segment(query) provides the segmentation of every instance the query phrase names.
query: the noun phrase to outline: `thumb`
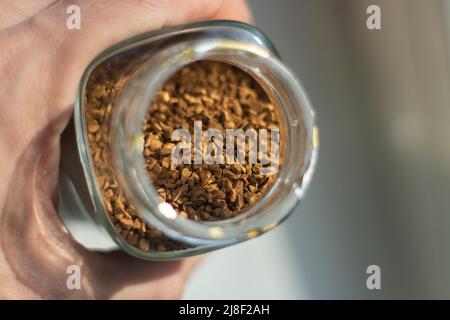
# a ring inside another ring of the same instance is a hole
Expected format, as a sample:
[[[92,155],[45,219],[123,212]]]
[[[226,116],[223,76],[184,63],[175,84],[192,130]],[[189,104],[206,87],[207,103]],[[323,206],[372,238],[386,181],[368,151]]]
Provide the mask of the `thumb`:
[[[251,18],[248,8],[243,0],[137,0],[130,1],[118,0],[79,0],[77,1],[58,1],[40,12],[19,26],[24,29],[28,39],[33,40],[33,46],[40,55],[44,54],[51,63],[51,71],[53,79],[57,88],[52,89],[54,102],[47,106],[54,109],[45,111],[57,114],[66,113],[72,104],[78,82],[85,67],[96,55],[111,45],[134,35],[168,26],[210,19],[232,19],[249,22]],[[72,5],[77,5],[80,11],[80,29],[69,30],[65,25],[69,16],[66,9]]]

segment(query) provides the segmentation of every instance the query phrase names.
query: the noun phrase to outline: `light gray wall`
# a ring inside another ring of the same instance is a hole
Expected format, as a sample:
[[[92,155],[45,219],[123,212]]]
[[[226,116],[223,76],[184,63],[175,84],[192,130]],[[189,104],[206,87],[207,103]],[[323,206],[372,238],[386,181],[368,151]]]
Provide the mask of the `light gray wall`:
[[[320,129],[321,147],[318,168],[305,200],[283,226],[259,239],[213,254],[194,276],[186,291],[186,298],[450,298],[450,239],[448,231],[450,224],[450,98],[449,1],[429,0],[366,1],[362,0],[315,0],[283,1],[255,0],[250,2],[258,26],[273,40],[284,60],[300,78],[317,112]],[[366,289],[366,267],[371,264],[380,265],[382,273],[382,291],[373,292]],[[382,11],[382,30],[369,32],[366,27],[366,9],[369,4],[379,4]]]

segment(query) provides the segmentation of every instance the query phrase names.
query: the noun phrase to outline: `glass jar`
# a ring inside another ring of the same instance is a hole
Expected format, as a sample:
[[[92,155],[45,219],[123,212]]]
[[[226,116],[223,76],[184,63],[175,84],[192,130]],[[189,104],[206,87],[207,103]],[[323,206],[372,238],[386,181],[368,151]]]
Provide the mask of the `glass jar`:
[[[313,111],[302,87],[292,74],[280,61],[276,50],[267,38],[253,26],[233,21],[207,21],[151,32],[131,38],[106,50],[95,58],[84,72],[77,93],[73,118],[63,135],[61,144],[62,148],[60,183],[60,215],[68,230],[78,242],[88,249],[95,251],[107,251],[121,249],[130,254],[143,259],[156,260],[178,259],[225,247],[257,236],[275,227],[289,215],[302,197],[312,176],[317,155],[318,140]],[[173,74],[184,66],[199,60],[219,61],[238,67],[251,75],[266,92],[273,104],[277,106],[280,120],[280,135],[282,162],[275,183],[265,195],[250,209],[232,218],[215,221],[193,221],[179,215],[160,198],[145,169],[142,154],[142,124],[154,94]],[[100,187],[98,169],[94,165],[94,158],[103,156],[102,152],[94,153],[90,149],[89,139],[97,139],[91,133],[86,117],[87,87],[94,76],[109,82],[108,77],[116,79],[104,90],[111,98],[107,105],[108,114],[104,116],[108,124],[106,143],[110,161],[108,166],[120,187],[132,203],[133,207],[146,222],[170,241],[178,245],[172,250],[142,250],[126,242],[115,228],[108,214]],[[103,75],[100,71],[102,67],[109,74]]]

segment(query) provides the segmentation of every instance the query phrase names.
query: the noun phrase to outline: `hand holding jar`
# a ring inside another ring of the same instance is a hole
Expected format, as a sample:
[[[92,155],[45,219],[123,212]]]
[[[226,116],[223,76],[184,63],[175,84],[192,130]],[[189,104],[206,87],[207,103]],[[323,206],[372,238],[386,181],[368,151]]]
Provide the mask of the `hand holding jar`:
[[[194,259],[162,263],[143,261],[119,252],[107,253],[89,252],[72,239],[58,217],[57,209],[58,201],[57,190],[60,153],[60,137],[71,116],[76,89],[84,69],[98,53],[117,42],[144,32],[206,19],[229,19],[249,21],[250,17],[247,7],[242,1],[180,1],[122,1],[117,0],[77,1],[81,11],[81,30],[70,30],[66,28],[66,11],[68,4],[64,1],[42,0],[38,1],[15,1],[0,5],[0,128],[1,177],[0,192],[1,222],[0,275],[2,282],[0,298],[175,298],[179,296],[186,278],[198,260]],[[67,288],[67,270],[70,265],[79,266],[81,271],[81,288],[73,291]]]

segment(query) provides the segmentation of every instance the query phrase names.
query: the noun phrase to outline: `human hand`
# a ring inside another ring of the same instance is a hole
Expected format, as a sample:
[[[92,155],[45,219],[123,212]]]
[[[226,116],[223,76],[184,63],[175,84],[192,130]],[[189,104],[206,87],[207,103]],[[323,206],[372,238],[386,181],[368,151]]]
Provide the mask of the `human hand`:
[[[57,215],[57,189],[60,143],[59,139],[71,115],[77,85],[85,67],[101,51],[111,45],[136,34],[165,27],[206,19],[229,19],[249,21],[251,16],[243,0],[89,0],[69,1],[39,0],[29,1],[5,0],[0,5],[0,154],[2,158],[0,165],[0,280],[0,298],[15,299],[31,298],[58,299],[88,298],[151,299],[179,298],[188,275],[199,260],[194,258],[173,262],[149,262],[136,259],[120,252],[106,254],[89,252],[73,241]],[[66,26],[66,7],[75,3],[81,7],[81,30],[68,30]],[[81,290],[68,290],[66,286],[66,268],[73,264],[81,266]]]

